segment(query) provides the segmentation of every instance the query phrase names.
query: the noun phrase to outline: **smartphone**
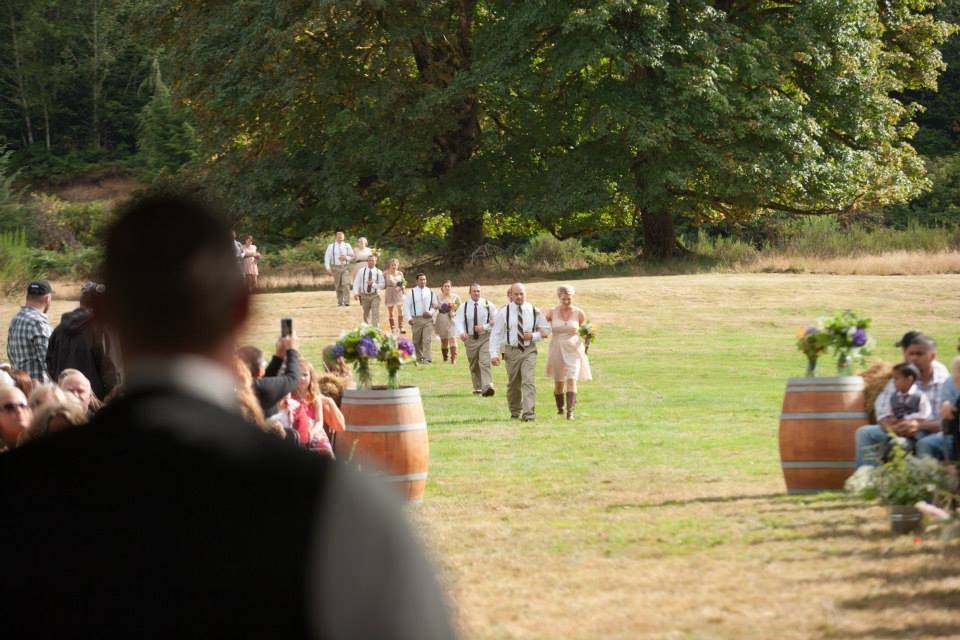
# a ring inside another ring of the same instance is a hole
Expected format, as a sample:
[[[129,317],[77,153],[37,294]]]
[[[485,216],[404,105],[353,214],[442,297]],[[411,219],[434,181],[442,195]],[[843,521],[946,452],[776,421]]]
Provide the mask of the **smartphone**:
[[[288,317],[284,318],[281,318],[281,337],[286,337],[292,335],[293,329],[293,319]]]

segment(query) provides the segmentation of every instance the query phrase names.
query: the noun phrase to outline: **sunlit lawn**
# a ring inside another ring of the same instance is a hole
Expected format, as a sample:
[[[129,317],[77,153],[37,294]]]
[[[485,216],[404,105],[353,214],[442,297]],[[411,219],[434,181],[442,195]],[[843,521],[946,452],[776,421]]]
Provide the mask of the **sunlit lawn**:
[[[591,352],[595,380],[582,385],[577,419],[570,423],[555,414],[550,382],[543,375],[547,345],[540,348],[538,421],[527,425],[507,419],[504,368],[496,369],[497,397],[472,397],[465,358],[454,367],[442,363],[435,343],[434,365],[404,371],[403,382],[421,387],[430,428],[431,465],[425,503],[409,511],[441,570],[464,634],[471,638],[804,638],[943,637],[960,633],[960,554],[932,540],[895,539],[888,535],[885,511],[838,494],[786,498],[778,461],[777,424],[786,378],[803,373],[803,357],[794,350],[795,331],[824,312],[851,307],[874,319],[877,358],[896,360],[895,340],[908,328],[923,328],[941,341],[941,359],[950,361],[960,330],[959,276],[889,277],[756,275],[706,275],[581,281],[577,298],[601,332]],[[306,356],[318,362],[321,348],[358,318],[359,308],[337,309],[330,291],[260,295],[249,338],[266,349],[285,314],[294,316]],[[530,298],[542,308],[553,304],[553,283],[529,286]],[[503,285],[487,291],[499,304]],[[54,315],[73,305],[60,302]]]

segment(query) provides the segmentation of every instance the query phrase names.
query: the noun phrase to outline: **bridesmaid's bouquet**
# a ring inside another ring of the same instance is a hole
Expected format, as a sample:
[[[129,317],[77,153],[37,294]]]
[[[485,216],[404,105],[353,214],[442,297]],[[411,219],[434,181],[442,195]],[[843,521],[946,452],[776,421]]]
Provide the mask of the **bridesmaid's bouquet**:
[[[449,304],[445,302],[440,305],[439,309],[439,313],[443,314],[447,314],[450,312],[451,308],[450,304]]]
[[[589,320],[587,320],[578,328],[578,333],[584,343],[584,347],[585,353],[588,353],[591,342],[595,340],[596,334],[595,330]]]

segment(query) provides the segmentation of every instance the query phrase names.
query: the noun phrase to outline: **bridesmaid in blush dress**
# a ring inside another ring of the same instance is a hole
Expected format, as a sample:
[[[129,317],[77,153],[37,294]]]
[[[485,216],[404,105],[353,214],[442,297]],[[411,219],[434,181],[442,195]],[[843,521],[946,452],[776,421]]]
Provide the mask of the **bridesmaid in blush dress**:
[[[569,285],[561,285],[557,290],[559,305],[547,311],[545,316],[551,327],[551,337],[546,369],[546,373],[555,380],[554,393],[558,415],[564,415],[564,400],[566,400],[566,418],[572,421],[577,400],[577,382],[592,380],[591,369],[579,331],[580,326],[586,321],[586,315],[583,310],[573,305],[574,287]]]

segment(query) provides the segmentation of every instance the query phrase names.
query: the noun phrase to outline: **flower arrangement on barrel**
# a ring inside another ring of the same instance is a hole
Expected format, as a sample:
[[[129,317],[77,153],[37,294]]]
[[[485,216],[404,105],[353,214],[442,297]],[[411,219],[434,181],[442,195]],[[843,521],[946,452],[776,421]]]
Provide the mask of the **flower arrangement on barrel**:
[[[359,390],[373,388],[370,362],[378,362],[386,366],[388,377],[388,388],[393,389],[399,388],[398,374],[402,366],[413,362],[415,351],[412,343],[405,338],[397,338],[375,326],[363,324],[355,329],[342,333],[337,343],[332,346],[331,354],[336,358],[343,357],[345,361],[353,365]]]
[[[832,348],[839,375],[851,375],[854,363],[864,364],[866,357],[871,354],[868,331],[870,319],[859,316],[855,311],[847,310],[830,317],[820,317],[815,324],[800,331],[797,336],[797,348],[807,356],[807,377],[817,376],[818,359]]]
[[[584,344],[584,352],[588,354],[590,345],[596,339],[596,332],[593,326],[589,320],[587,320],[578,328],[578,333]]]

